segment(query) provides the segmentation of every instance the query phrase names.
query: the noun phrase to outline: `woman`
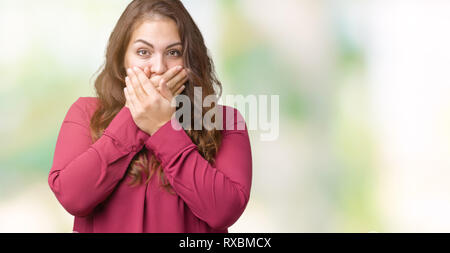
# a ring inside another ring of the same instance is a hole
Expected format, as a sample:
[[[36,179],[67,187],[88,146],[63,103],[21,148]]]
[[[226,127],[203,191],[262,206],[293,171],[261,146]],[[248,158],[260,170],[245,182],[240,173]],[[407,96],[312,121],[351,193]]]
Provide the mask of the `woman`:
[[[136,0],[130,3],[118,21],[110,37],[106,53],[106,62],[95,82],[96,97],[80,97],[70,108],[62,124],[56,145],[52,167],[48,179],[49,186],[62,206],[74,216],[73,232],[225,232],[242,214],[249,200],[252,172],[251,148],[245,121],[236,109],[214,104],[209,108],[190,106],[192,112],[200,110],[203,117],[210,108],[227,112],[216,119],[225,124],[244,124],[244,128],[207,129],[203,126],[198,130],[181,124],[174,115],[176,108],[171,106],[171,100],[175,97],[187,96],[190,100],[194,101],[194,87],[202,89],[202,97],[213,95],[221,96],[221,84],[215,77],[213,63],[209,57],[201,33],[187,11],[179,0]],[[192,125],[201,120],[192,113]],[[229,116],[230,109],[234,113]]]

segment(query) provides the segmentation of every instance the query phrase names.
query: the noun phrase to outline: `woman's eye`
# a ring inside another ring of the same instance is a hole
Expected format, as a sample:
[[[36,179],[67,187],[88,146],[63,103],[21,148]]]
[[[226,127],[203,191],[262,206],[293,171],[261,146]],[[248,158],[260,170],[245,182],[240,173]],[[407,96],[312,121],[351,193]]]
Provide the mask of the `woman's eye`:
[[[170,52],[169,50],[169,55],[172,56],[177,57],[181,56],[181,54],[179,50],[171,50]]]
[[[141,50],[143,49],[137,51],[137,53],[138,55],[143,56],[147,55],[148,53],[148,51],[146,50]]]

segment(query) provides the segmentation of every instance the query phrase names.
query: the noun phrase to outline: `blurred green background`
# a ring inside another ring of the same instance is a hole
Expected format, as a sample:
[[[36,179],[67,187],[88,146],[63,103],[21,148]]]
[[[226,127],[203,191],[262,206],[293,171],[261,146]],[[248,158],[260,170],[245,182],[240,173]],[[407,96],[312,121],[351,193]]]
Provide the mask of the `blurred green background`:
[[[253,159],[253,183],[250,201],[242,217],[230,228],[232,232],[450,232],[450,184],[450,86],[448,72],[450,65],[450,36],[447,30],[450,24],[450,1],[293,0],[274,1],[264,0],[190,0],[183,2],[202,31],[224,88],[224,94],[261,95],[280,95],[280,134],[277,140],[269,142],[260,141],[260,131],[250,131]],[[110,33],[129,1],[109,0],[68,0],[62,1],[0,0],[0,141],[0,232],[72,232],[73,218],[59,204],[47,184],[48,173],[51,167],[56,140],[62,121],[71,104],[80,96],[94,96],[93,75],[103,62],[106,43]]]

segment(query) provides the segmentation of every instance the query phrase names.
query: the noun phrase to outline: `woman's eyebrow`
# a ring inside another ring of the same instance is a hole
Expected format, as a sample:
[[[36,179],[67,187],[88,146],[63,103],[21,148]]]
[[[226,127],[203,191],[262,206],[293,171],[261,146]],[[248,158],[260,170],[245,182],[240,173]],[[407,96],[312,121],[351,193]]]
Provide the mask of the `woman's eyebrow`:
[[[154,46],[150,43],[144,40],[140,39],[137,40],[133,43],[137,43],[140,42],[145,44],[152,48],[154,48]],[[180,42],[176,42],[174,43],[173,43],[167,46],[166,49],[170,48],[177,45],[182,45],[182,43]]]

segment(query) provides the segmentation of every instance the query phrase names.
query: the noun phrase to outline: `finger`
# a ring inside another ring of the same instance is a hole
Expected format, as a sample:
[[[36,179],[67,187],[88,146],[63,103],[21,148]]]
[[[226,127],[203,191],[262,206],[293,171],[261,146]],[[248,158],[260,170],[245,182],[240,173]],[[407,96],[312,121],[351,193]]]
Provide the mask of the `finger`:
[[[142,86],[142,88],[144,91],[145,89],[146,95],[150,95],[151,93],[155,91],[153,84],[150,81],[146,76],[144,72],[140,69],[136,67],[135,68],[134,70]]]
[[[174,95],[175,93],[175,92],[179,90],[181,86],[182,87],[185,84],[188,79],[187,75],[184,79],[183,77],[183,80],[180,81],[176,84],[172,86],[173,87],[169,89],[171,90]]]
[[[167,71],[162,75],[161,79],[168,80],[170,80],[178,74],[183,68],[182,66],[176,66],[172,68]]]
[[[125,99],[126,99],[125,104],[124,106],[128,108],[129,108],[128,104],[128,100],[127,95],[128,97],[127,93],[126,88],[127,87],[123,88],[123,91]]]
[[[133,109],[134,112],[134,107],[131,100],[130,91],[132,88],[129,77],[127,76],[125,79],[125,81],[126,87],[124,88],[126,100],[127,107],[131,110]]]
[[[150,94],[152,94],[152,92],[148,86],[153,86],[156,90],[160,91],[158,90],[159,84],[160,83],[155,82],[150,79],[149,79],[144,83],[143,88],[147,95]]]
[[[159,93],[154,86],[150,80],[151,79],[146,78],[146,76],[144,72],[138,68],[135,71],[138,79],[141,80],[142,80],[143,84],[141,88],[145,91],[147,95],[158,94],[160,94]]]
[[[181,86],[174,94],[174,96],[176,96],[182,93],[185,88],[185,85]]]
[[[138,78],[135,71],[132,69],[127,69],[128,77],[129,77],[133,92],[137,98],[138,100],[136,101],[140,102],[144,101],[145,97],[145,94],[139,79]]]
[[[140,102],[137,97],[136,93],[133,86],[131,84],[130,78],[128,77],[127,76],[126,80],[128,96],[129,96],[129,101],[128,101],[130,105],[134,110],[134,111],[138,111],[140,108],[141,103]]]
[[[144,98],[148,95],[144,87],[149,80],[149,79],[146,75],[144,71],[140,68],[135,66],[133,69],[133,71],[136,75],[138,80],[139,80],[139,86],[140,90],[142,93],[142,97],[144,97]]]
[[[167,99],[167,100],[171,102],[171,101],[173,97],[172,93],[171,92],[167,86],[167,84],[163,81],[165,80],[161,80],[159,87],[160,85],[160,91],[161,95]]]
[[[173,88],[186,77],[187,77],[187,73],[184,69],[177,74],[171,79],[166,79],[167,81],[167,85],[169,88]]]
[[[126,88],[124,88],[124,91],[128,106],[127,104],[127,107],[134,115],[135,109],[132,103],[131,102],[131,98],[129,92],[130,91]]]

